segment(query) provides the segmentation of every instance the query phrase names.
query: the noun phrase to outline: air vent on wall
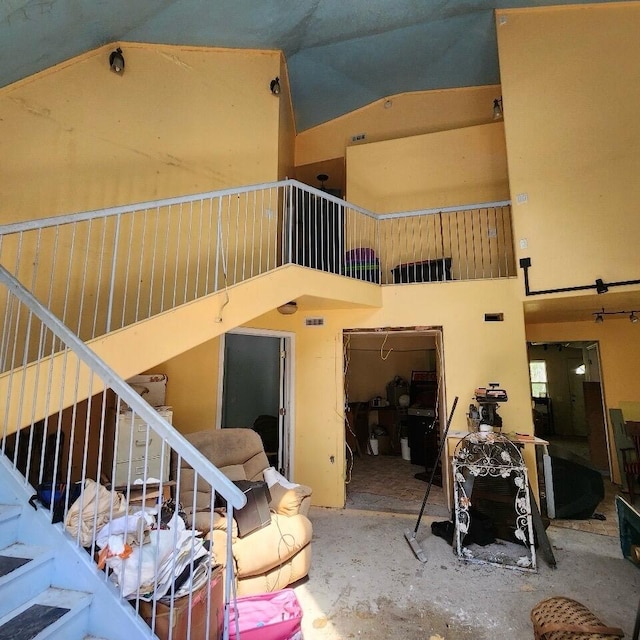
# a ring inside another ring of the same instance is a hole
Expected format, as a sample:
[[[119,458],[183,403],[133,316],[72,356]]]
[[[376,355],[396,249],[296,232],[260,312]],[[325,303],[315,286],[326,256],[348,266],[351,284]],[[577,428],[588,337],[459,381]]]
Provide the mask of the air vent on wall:
[[[323,326],[324,324],[324,318],[322,317],[309,317],[305,318],[305,325],[308,326]]]
[[[504,314],[501,312],[497,313],[485,313],[484,318],[486,323],[487,322],[500,322],[504,321]]]

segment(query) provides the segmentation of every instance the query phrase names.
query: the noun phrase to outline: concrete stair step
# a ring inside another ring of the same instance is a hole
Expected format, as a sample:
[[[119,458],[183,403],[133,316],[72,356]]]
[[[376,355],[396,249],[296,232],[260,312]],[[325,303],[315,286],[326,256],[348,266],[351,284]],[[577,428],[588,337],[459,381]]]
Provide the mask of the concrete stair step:
[[[0,619],[0,640],[40,640],[60,638],[67,640],[79,640],[85,637],[87,631],[89,616],[89,609],[92,599],[92,594],[84,592],[49,587],[36,596],[10,612]]]
[[[30,545],[16,542],[0,550],[0,618],[15,609],[47,588],[51,582],[51,576],[54,554],[52,549],[48,547]]]
[[[22,508],[20,505],[16,505],[0,504],[0,549],[18,540],[19,525]]]

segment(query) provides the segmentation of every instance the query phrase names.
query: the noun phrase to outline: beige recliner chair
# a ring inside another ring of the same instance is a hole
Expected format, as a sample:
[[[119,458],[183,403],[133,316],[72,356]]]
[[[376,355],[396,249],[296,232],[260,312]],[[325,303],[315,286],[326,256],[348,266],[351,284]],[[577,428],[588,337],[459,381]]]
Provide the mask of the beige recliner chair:
[[[307,575],[310,567],[312,526],[307,516],[310,504],[311,489],[302,485],[288,488],[278,482],[270,487],[271,500],[270,504],[271,520],[270,524],[242,538],[237,537],[237,528],[234,523],[232,548],[238,596],[275,591],[283,588]],[[260,436],[251,429],[237,428],[194,432],[184,436],[231,480],[264,480],[263,472],[270,467]],[[213,529],[209,532],[211,520],[211,494],[208,485],[205,491],[198,489],[195,502],[193,492],[193,470],[182,460],[180,502],[185,506],[197,504],[195,513],[186,512],[189,519],[213,541],[213,552],[217,563],[225,566],[227,537],[226,517],[214,512]]]

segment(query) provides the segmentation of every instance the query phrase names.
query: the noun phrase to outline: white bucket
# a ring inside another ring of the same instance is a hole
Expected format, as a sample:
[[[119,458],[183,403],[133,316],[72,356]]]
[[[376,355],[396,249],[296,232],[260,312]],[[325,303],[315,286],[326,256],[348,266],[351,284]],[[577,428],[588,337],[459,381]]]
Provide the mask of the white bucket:
[[[377,438],[371,438],[369,442],[372,455],[377,456],[379,451],[378,446],[378,442]]]
[[[402,459],[405,460],[409,461],[411,459],[410,456],[410,449],[408,441],[408,437],[402,437],[400,440],[401,447],[401,451]]]

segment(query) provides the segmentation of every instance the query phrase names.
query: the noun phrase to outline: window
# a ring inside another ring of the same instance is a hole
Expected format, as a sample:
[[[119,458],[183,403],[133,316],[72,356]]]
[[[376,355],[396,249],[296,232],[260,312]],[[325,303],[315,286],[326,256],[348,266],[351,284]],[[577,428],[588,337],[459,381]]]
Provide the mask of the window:
[[[537,398],[547,397],[548,395],[546,362],[543,360],[534,360],[529,363],[531,384],[532,397]]]

